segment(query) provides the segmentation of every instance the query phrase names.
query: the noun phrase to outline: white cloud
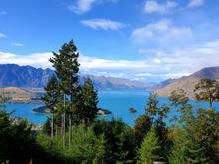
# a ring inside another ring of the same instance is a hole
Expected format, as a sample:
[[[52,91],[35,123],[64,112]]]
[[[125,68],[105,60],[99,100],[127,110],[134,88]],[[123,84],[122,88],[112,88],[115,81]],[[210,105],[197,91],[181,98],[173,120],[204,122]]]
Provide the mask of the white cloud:
[[[98,0],[78,0],[77,3],[77,5],[76,6],[72,5],[68,6],[68,8],[69,10],[74,12],[78,14],[81,14],[89,11],[91,8],[93,4],[94,3]]]
[[[162,42],[173,41],[173,42],[182,40],[187,39],[187,40],[192,38],[192,32],[191,28],[187,27],[177,27],[173,26],[171,20],[167,19],[163,19],[158,22],[148,24],[144,27],[138,28],[136,29],[132,32],[132,36],[135,41],[142,42],[155,40],[156,41]]]
[[[200,6],[204,4],[204,0],[191,0],[188,5],[188,7],[195,7]]]
[[[109,20],[105,19],[92,19],[88,20],[85,20],[81,21],[82,24],[86,26],[90,27],[96,30],[99,28],[101,29],[108,30],[117,30],[123,28],[125,25],[119,22]]]
[[[154,76],[150,73],[138,73],[140,74],[136,74],[135,76],[140,77],[146,77],[149,76],[147,77]]]
[[[27,55],[19,55],[11,53],[7,53],[3,52],[0,51],[0,64],[7,64],[7,63],[23,65],[30,65],[39,68],[39,67],[46,68],[51,68],[51,65],[48,60],[51,56],[52,58],[52,53],[38,53]]]
[[[0,15],[6,15],[8,13],[6,11],[2,11],[1,10]]]
[[[177,6],[177,3],[176,3],[172,1],[166,1],[166,3],[164,4],[158,4],[157,1],[153,0],[151,1],[146,1],[144,8],[144,11],[147,13],[151,13],[156,12],[161,14],[165,14],[170,12],[170,8],[171,9]]]
[[[69,5],[68,8],[69,10],[77,14],[82,14],[87,12],[91,10],[92,6],[96,3],[99,3],[104,1],[108,2],[107,1],[111,2],[115,2],[118,0],[77,0],[76,5]]]
[[[1,33],[0,34],[0,38],[6,38],[7,36]]]
[[[214,41],[216,42],[211,42],[201,45],[181,50],[176,50],[172,52],[167,52],[160,50],[144,50],[144,53],[151,52],[151,55],[144,59],[140,60],[112,60],[94,57],[84,56],[86,55],[80,55],[79,59],[80,67],[81,72],[84,72],[89,74],[111,76],[127,78],[134,79],[147,80],[151,80],[155,81],[162,80],[169,78],[177,78],[188,75],[205,67],[215,66],[219,66],[219,46],[214,43],[219,43],[218,41]],[[20,55],[9,53],[4,52],[0,52],[0,64],[13,63],[21,65],[30,65],[39,68],[39,67],[46,68],[48,67],[51,68],[51,64],[48,60],[52,57],[52,53],[38,53],[27,55]]]
[[[22,47],[24,45],[21,43],[12,43],[13,46]]]
[[[209,42],[205,44],[205,47],[209,47],[214,48],[219,47],[219,41],[215,41],[213,42]]]

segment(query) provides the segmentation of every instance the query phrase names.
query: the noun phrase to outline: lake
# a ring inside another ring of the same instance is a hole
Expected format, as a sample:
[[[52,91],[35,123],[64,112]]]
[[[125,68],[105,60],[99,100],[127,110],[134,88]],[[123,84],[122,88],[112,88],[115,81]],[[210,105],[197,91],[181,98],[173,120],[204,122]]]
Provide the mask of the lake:
[[[149,93],[145,91],[139,90],[130,90],[128,91],[99,91],[98,93],[99,101],[98,105],[100,108],[107,109],[113,112],[113,117],[116,118],[120,118],[126,123],[132,126],[134,125],[134,120],[140,115],[144,114],[144,109],[146,106],[146,104]],[[6,105],[6,109],[9,113],[10,112],[14,110],[16,111],[11,115],[14,116],[25,117],[27,118],[29,122],[36,123],[43,123],[46,121],[47,117],[51,117],[50,116],[49,114],[42,114],[34,113],[33,114],[32,109],[42,106],[43,105],[37,104],[8,104]],[[194,105],[194,108],[201,107],[206,108],[210,107],[209,106],[208,102],[202,102],[190,101],[190,103]],[[158,98],[160,104],[169,104],[169,102],[167,98]],[[131,107],[137,109],[138,113],[134,114],[131,114],[128,109]],[[219,111],[219,103],[214,103],[213,106],[216,110],[217,111]],[[171,111],[169,115],[170,118],[173,114],[174,116],[174,111]],[[112,118],[112,116],[106,116],[106,118]]]

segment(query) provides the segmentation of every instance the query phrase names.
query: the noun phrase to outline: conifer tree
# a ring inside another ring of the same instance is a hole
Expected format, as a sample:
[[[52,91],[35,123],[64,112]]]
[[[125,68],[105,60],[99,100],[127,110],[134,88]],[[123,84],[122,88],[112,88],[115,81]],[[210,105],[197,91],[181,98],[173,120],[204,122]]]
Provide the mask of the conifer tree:
[[[46,92],[46,94],[41,98],[44,102],[46,106],[49,110],[52,115],[51,128],[51,136],[53,139],[53,135],[54,129],[53,131],[54,125],[54,113],[57,113],[57,109],[56,106],[58,102],[62,101],[62,98],[63,96],[60,90],[59,91],[59,86],[57,78],[53,75],[48,82],[46,87],[44,87],[44,89]]]
[[[157,136],[154,128],[151,128],[147,135],[144,139],[139,150],[138,151],[139,156],[138,154],[139,159],[138,163],[143,164],[141,163],[147,164],[151,164],[155,161],[160,159],[159,155],[158,157],[158,152],[161,151],[161,148],[159,144],[159,140]]]
[[[82,112],[82,116],[85,120],[88,125],[96,118],[98,110],[97,104],[98,102],[97,91],[94,90],[94,87],[92,82],[89,76],[86,81],[84,83],[81,89],[82,99],[81,98],[82,104],[81,108]]]
[[[71,108],[73,108],[73,104],[77,99],[78,81],[78,73],[80,64],[78,62],[79,52],[78,54],[77,48],[74,43],[72,39],[69,43],[65,43],[61,48],[58,53],[53,52],[53,56],[49,61],[53,64],[51,65],[55,68],[55,72],[57,76],[60,81],[60,88],[62,92],[64,95],[64,101],[63,106],[64,104],[64,109],[66,109],[65,104],[66,106],[66,95],[69,95],[70,97]],[[66,111],[63,111],[63,148],[65,145],[65,121]],[[69,114],[69,125],[71,122],[71,113],[67,113]]]

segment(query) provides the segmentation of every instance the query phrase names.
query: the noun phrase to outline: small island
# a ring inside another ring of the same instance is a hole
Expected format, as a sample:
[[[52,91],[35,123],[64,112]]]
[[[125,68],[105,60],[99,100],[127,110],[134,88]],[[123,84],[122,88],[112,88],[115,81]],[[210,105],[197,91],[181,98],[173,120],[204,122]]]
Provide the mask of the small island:
[[[49,110],[46,106],[42,106],[37,108],[36,108],[32,110],[34,113],[46,114],[50,114],[50,108]],[[98,108],[97,116],[104,116],[111,115],[114,114],[110,111],[106,109],[104,109]]]

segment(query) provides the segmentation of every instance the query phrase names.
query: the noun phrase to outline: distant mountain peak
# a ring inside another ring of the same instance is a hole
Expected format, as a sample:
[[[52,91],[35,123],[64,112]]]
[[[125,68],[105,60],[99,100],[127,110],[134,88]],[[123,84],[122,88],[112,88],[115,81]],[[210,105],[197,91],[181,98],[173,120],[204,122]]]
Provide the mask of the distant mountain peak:
[[[33,88],[43,88],[54,73],[54,71],[53,70],[48,68],[44,69],[40,68],[36,68],[28,65],[24,66],[20,66],[16,64],[0,64],[0,87],[12,87]],[[79,82],[82,84],[87,78],[88,75],[92,80],[96,89],[101,90],[111,90],[130,89],[145,89],[149,86],[147,84],[137,81],[133,81],[131,80],[113,77],[97,76],[79,73]]]

